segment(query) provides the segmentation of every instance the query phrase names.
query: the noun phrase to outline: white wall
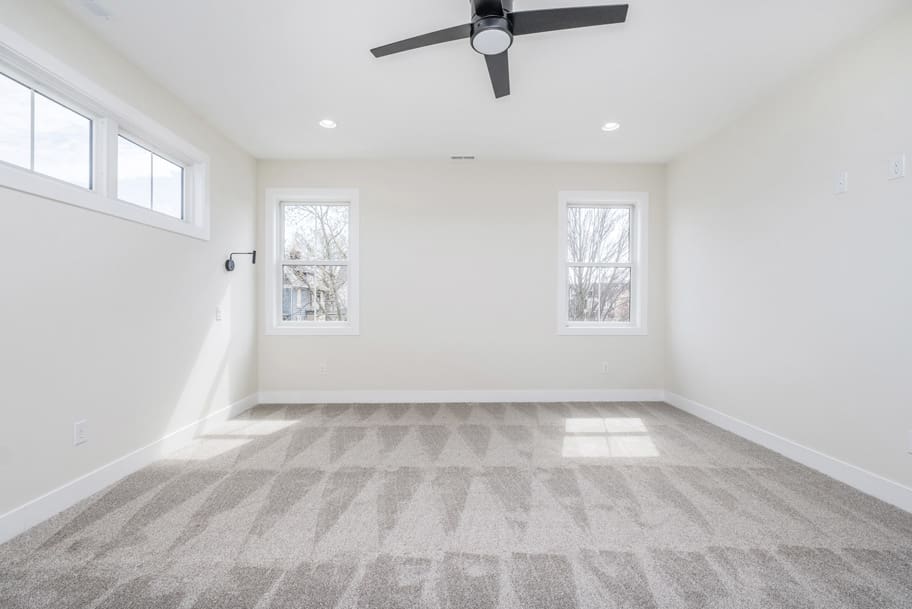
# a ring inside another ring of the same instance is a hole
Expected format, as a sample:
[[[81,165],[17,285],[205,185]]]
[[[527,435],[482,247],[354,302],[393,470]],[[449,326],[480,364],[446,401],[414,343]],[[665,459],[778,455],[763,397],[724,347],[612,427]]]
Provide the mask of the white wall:
[[[41,46],[206,152],[211,158],[211,240],[207,242],[0,188],[0,464],[0,515],[256,391],[255,274],[248,261],[240,261],[236,272],[228,275],[221,265],[228,250],[248,250],[254,243],[255,160],[209,128],[205,122],[49,3],[1,0],[2,23]],[[72,422],[88,418],[90,441],[79,447],[72,446]],[[224,322],[213,323],[217,304],[227,308]]]
[[[912,423],[909,376],[912,365],[912,173],[902,181],[886,181],[888,157],[903,150],[912,159],[912,83],[908,63],[912,53],[912,12],[884,28],[857,42],[670,166],[667,224],[668,305],[667,387],[670,391],[902,484],[912,485],[912,456],[908,453]],[[833,194],[836,173],[848,169],[850,192],[840,197]]]
[[[261,336],[259,362],[260,387],[264,392],[331,390],[503,390],[659,389],[663,386],[664,302],[664,166],[630,165],[432,161],[390,162],[259,162],[260,243],[263,247],[263,195],[269,187],[359,188],[360,192],[361,270],[361,336]],[[649,336],[557,336],[557,193],[562,190],[610,190],[650,192]],[[602,374],[601,362],[610,362],[611,374]],[[328,375],[317,373],[321,362],[327,362]]]
[[[663,166],[533,163],[255,161],[49,3],[0,0],[1,20],[207,152],[211,156],[212,240],[204,242],[0,188],[0,415],[0,514],[257,391],[412,390],[466,391],[667,389],[904,484],[912,484],[912,456],[906,454],[912,414],[905,378],[912,356],[909,226],[912,222],[912,176],[897,182],[885,181],[886,159],[894,152],[912,153],[912,86],[905,61],[912,53],[912,14],[859,42],[671,166],[667,215]],[[353,337],[263,336],[253,277],[263,271],[241,259],[233,275],[221,270],[225,253],[263,243],[263,197],[266,187],[358,187],[361,192],[361,335]],[[650,192],[649,336],[557,336],[556,332],[557,193],[561,190],[641,190]],[[72,447],[72,421],[89,419],[90,443]],[[848,168],[852,192],[839,198],[832,194],[834,174]],[[227,309],[224,322],[213,321],[217,304]]]

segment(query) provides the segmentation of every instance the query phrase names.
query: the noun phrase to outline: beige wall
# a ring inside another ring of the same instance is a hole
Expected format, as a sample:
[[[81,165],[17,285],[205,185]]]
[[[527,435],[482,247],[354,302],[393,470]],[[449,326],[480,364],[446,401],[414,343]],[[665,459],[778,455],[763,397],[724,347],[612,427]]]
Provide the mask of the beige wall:
[[[908,379],[912,361],[912,239],[912,175],[896,182],[885,179],[889,157],[902,150],[912,159],[912,87],[907,60],[912,56],[912,13],[856,43],[669,167],[667,389],[804,445],[906,485],[912,484],[912,455],[908,454],[912,416]],[[849,171],[850,193],[834,196],[835,175],[844,169]]]
[[[664,166],[632,165],[427,161],[401,162],[259,162],[260,243],[263,247],[263,195],[269,187],[356,188],[360,190],[361,273],[361,336],[260,336],[259,385],[262,391],[345,390],[475,390],[659,389],[663,386]],[[562,190],[607,190],[650,192],[649,336],[557,336],[557,193]],[[610,362],[611,374],[602,374],[601,362]],[[317,373],[323,360],[329,374]],[[261,283],[265,267],[258,265]]]
[[[221,264],[230,249],[249,249],[254,243],[255,162],[115,53],[46,2],[0,1],[0,6],[1,21],[208,153],[211,159],[211,241],[206,242],[1,188],[0,255],[0,411],[0,514],[156,440],[174,430],[256,391],[254,270],[244,261],[229,276]],[[89,443],[78,447],[72,445],[72,421],[83,418],[89,420]],[[219,303],[226,308],[226,318],[216,325],[214,311]]]

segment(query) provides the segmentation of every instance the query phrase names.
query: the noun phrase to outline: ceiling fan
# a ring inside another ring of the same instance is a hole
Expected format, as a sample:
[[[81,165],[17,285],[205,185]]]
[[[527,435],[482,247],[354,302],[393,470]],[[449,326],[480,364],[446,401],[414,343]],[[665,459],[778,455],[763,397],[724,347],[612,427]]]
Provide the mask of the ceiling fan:
[[[583,27],[621,23],[625,22],[628,10],[628,4],[535,10],[513,12],[513,0],[469,0],[473,10],[471,22],[399,41],[372,49],[372,53],[376,58],[432,45],[463,39],[471,39],[472,48],[477,52],[484,55],[496,99],[510,94],[508,51],[515,36]]]

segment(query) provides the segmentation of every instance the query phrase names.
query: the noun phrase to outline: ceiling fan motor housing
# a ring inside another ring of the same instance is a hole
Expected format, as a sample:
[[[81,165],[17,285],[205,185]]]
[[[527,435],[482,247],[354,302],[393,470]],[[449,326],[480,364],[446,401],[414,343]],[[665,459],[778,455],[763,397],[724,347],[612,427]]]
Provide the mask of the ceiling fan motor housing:
[[[513,11],[513,0],[468,0],[471,7],[472,14],[477,17],[504,16],[505,13]]]
[[[476,20],[473,24],[471,43],[474,50],[483,55],[498,55],[508,50],[512,44],[513,38],[508,18],[501,16],[483,17]]]

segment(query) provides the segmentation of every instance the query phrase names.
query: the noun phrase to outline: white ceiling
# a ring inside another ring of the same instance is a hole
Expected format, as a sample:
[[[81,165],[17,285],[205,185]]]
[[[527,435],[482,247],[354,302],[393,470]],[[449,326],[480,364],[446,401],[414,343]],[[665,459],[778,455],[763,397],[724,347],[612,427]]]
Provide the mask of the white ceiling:
[[[849,39],[871,29],[907,4],[900,0],[631,0],[627,24],[519,37],[510,51],[512,96],[494,100],[483,59],[465,40],[378,59],[369,54],[370,47],[469,21],[469,0],[93,0],[112,14],[105,20],[85,9],[86,0],[59,0],[74,14],[257,158],[446,158],[454,154],[473,154],[481,158],[636,161],[667,161],[725,124],[778,84],[797,75]],[[515,0],[515,10],[594,4],[599,0]],[[599,125],[610,120],[622,122],[620,131],[603,134]],[[331,132],[316,125],[325,116],[337,120],[339,127]]]

